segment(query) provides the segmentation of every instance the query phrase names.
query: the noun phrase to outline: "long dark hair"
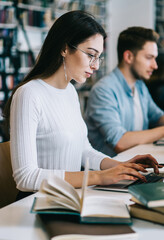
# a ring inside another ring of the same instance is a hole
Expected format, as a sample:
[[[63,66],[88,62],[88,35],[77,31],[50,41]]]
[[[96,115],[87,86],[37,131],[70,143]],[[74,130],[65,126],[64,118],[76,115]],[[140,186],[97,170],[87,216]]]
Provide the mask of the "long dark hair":
[[[61,57],[61,52],[65,49],[66,45],[70,48],[79,44],[83,42],[88,38],[98,33],[102,35],[105,40],[106,34],[104,30],[100,24],[96,22],[93,16],[89,13],[82,11],[78,10],[76,11],[71,11],[66,13],[57,19],[54,23],[50,29],[41,49],[34,66],[24,79],[13,91],[11,96],[5,106],[3,113],[5,120],[7,128],[9,128],[10,114],[10,109],[12,98],[16,90],[21,86],[33,79],[44,79],[54,74],[59,68],[63,62],[62,55]],[[75,51],[73,48],[70,50]]]

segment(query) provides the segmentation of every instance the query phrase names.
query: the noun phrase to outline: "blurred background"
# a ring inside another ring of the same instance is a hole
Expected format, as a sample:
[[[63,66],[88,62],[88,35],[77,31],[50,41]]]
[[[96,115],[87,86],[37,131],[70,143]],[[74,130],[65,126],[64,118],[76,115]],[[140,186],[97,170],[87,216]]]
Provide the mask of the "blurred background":
[[[160,34],[159,51],[159,55],[157,59],[159,68],[153,73],[152,78],[148,81],[146,83],[153,98],[158,105],[164,110],[164,24],[164,0],[79,0],[28,0],[6,1],[1,0],[0,3],[0,142],[8,140],[4,130],[2,111],[14,87],[21,82],[33,65],[48,31],[54,21],[65,12],[78,9],[85,10],[93,14],[98,22],[104,26],[108,36],[105,43],[104,55],[105,59],[103,66],[83,85],[79,85],[74,83],[78,91],[82,113],[84,113],[89,93],[92,86],[103,76],[109,73],[117,64],[117,54],[116,50],[117,40],[119,33],[126,28],[132,26],[141,26],[155,29]]]

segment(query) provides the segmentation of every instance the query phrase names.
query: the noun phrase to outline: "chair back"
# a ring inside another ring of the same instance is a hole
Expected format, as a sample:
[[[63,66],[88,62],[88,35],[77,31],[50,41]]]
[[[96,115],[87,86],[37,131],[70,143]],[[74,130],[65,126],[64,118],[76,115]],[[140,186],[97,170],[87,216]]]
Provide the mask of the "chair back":
[[[1,208],[15,201],[16,197],[18,193],[18,189],[16,188],[16,184],[12,175],[12,170],[10,152],[10,143],[9,141],[7,142],[0,143],[0,208]]]

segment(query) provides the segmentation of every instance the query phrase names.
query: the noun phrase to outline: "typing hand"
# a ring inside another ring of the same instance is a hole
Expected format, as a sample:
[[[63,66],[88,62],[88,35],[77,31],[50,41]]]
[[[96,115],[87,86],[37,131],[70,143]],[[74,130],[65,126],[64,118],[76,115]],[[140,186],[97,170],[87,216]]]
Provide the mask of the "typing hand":
[[[143,155],[138,155],[127,161],[125,162],[130,163],[134,163],[139,164],[144,168],[153,168],[155,173],[158,174],[159,174],[159,168],[162,168],[163,166],[159,164],[158,163],[156,159],[151,155],[150,154],[147,154]]]
[[[121,163],[116,166],[112,168],[100,171],[99,172],[99,181],[98,185],[107,185],[116,183],[122,180],[131,180],[136,181],[134,180],[140,179],[144,182],[146,182],[146,178],[139,172],[147,172],[144,167],[140,164],[138,164],[131,162],[127,162],[125,163]]]

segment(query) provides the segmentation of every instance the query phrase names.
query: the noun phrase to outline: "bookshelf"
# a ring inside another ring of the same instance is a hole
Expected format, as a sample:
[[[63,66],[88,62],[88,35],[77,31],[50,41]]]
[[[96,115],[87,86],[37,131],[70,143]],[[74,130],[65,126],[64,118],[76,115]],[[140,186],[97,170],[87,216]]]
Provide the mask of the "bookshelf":
[[[51,9],[47,7],[43,7],[43,1],[24,1],[24,3],[17,1],[0,1],[0,142],[9,140],[8,135],[4,130],[2,113],[4,106],[8,99],[14,87],[21,82],[24,77],[33,65],[41,45],[48,30],[50,21],[48,21],[51,16]],[[33,35],[37,42],[39,44],[37,48],[32,46],[33,38],[32,40]],[[38,34],[40,38],[38,42]],[[36,34],[37,38],[35,38]]]
[[[159,46],[159,53],[164,53],[164,0],[156,0],[156,11],[155,26],[155,30],[159,33],[160,37]]]
[[[145,81],[146,84],[152,97],[155,102],[160,108],[164,110],[164,73],[163,69],[164,59],[164,0],[156,0],[154,1],[155,5],[155,29],[157,33],[158,31],[160,38],[159,37],[158,52],[158,56],[156,60],[157,61],[158,69],[154,71],[149,81]]]
[[[20,62],[19,61],[18,56],[18,52],[16,47],[17,35],[17,31],[18,31],[16,22],[15,13],[15,9],[13,6],[12,2],[0,2],[0,115],[0,141],[4,140],[8,140],[5,137],[4,129],[2,123],[3,123],[2,110],[7,100],[10,95],[10,93],[13,88],[14,84],[17,80],[18,70]]]
[[[0,1],[0,142],[8,140],[8,138],[3,129],[3,118],[1,114],[4,106],[10,95],[13,88],[22,81],[24,77],[33,65],[41,46],[50,27],[54,21],[56,19],[63,14],[72,10],[85,10],[95,16],[97,21],[106,28],[106,4],[108,0],[47,0],[49,1],[41,0],[22,0],[18,1],[14,0],[15,1]],[[81,86],[73,82],[75,85],[79,94],[82,113],[84,111],[91,86],[106,73],[106,66],[105,62],[102,68],[89,79],[87,80],[86,84]],[[104,57],[106,58],[106,53]]]

